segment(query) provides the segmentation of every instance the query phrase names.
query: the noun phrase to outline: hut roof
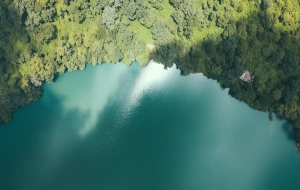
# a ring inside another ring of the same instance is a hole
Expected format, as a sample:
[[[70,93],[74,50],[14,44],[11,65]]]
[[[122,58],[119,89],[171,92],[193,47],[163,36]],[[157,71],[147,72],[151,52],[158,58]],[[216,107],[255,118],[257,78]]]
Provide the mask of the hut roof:
[[[246,70],[240,77],[240,80],[247,82],[251,82],[252,78],[252,76],[250,72],[248,71],[250,70]]]

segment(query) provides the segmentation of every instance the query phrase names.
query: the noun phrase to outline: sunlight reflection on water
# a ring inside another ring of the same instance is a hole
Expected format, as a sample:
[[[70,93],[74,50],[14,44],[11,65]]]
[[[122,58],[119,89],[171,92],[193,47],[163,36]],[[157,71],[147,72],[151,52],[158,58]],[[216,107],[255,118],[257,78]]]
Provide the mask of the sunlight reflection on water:
[[[126,103],[122,109],[121,112],[122,113],[120,117],[123,118],[117,122],[122,123],[123,123],[126,118],[130,115],[139,104],[140,101],[143,97],[144,96],[148,94],[154,95],[161,90],[167,82],[171,80],[174,75],[179,75],[179,71],[177,70],[175,65],[167,70],[165,70],[163,65],[151,61],[147,67],[142,69],[135,80],[132,89],[130,89],[130,94],[127,98]]]
[[[68,72],[56,83],[45,85],[45,93],[40,100],[18,111],[13,121],[0,129],[0,148],[2,155],[0,159],[0,190],[2,184],[6,185],[4,189],[60,189],[166,189],[178,190],[185,189],[191,190],[196,189],[296,189],[300,184],[299,160],[300,154],[293,150],[294,141],[288,138],[286,127],[292,127],[285,121],[275,117],[271,123],[268,119],[268,114],[256,111],[228,95],[228,89],[222,89],[216,81],[209,80],[200,73],[182,77],[174,66],[165,71],[162,65],[151,62],[148,67],[142,68],[136,63],[129,67],[119,63],[117,65],[107,64],[100,65],[95,68],[88,66],[86,71]]]
[[[267,161],[269,155],[276,155],[275,150],[268,148],[275,145],[280,146],[279,142],[273,142],[264,137],[267,129],[269,136],[278,136],[281,131],[273,128],[282,125],[282,121],[276,120],[270,123],[264,113],[248,109],[248,106],[241,106],[242,103],[227,95],[228,89],[222,90],[215,80],[207,80],[201,73],[182,78],[175,65],[167,70],[160,64],[150,62],[146,68],[140,68],[135,73],[126,66],[121,64],[116,67],[107,64],[101,65],[102,69],[97,69],[91,76],[81,72],[71,73],[78,76],[70,77],[72,81],[68,81],[67,77],[55,85],[51,92],[63,99],[64,112],[69,112],[75,109],[80,111],[82,115],[86,115],[83,125],[78,127],[78,134],[82,139],[89,135],[96,127],[101,128],[101,112],[107,108],[109,102],[116,102],[121,103],[117,110],[111,126],[102,132],[101,137],[92,148],[100,154],[108,154],[109,149],[115,148],[117,142],[131,126],[128,122],[137,115],[136,110],[146,97],[155,97],[162,93],[166,95],[169,87],[176,82],[176,86],[180,86],[180,90],[190,92],[185,94],[176,89],[171,96],[176,97],[177,103],[184,102],[188,108],[179,109],[180,113],[190,112],[191,116],[200,126],[196,128],[191,136],[187,137],[188,141],[180,143],[187,148],[178,150],[180,152],[184,151],[188,156],[189,163],[177,163],[178,168],[183,167],[181,171],[188,171],[184,166],[190,164],[205,170],[193,171],[199,175],[186,175],[184,181],[194,181],[191,179],[201,179],[201,181],[210,181],[214,179],[225,184],[234,177],[239,181],[230,186],[241,189],[255,189],[263,178],[269,172],[278,170],[273,166],[280,163],[284,156],[278,156],[271,161]],[[193,185],[205,188],[209,186],[200,185],[195,180]],[[210,182],[210,187],[219,188],[218,184]],[[256,118],[263,127],[256,128]],[[201,100],[196,98],[194,94],[203,95]],[[58,144],[58,151],[66,146]],[[212,126],[213,130],[202,131],[206,128]],[[194,117],[192,113],[197,113],[200,117]],[[72,93],[64,91],[67,87]],[[255,119],[249,118],[249,112]],[[231,175],[222,175],[230,171]],[[182,157],[178,152],[177,159]],[[207,118],[207,126],[203,122]],[[58,168],[59,163],[53,162]],[[74,84],[70,89],[69,84]],[[82,83],[81,78],[85,78]],[[202,91],[203,87],[207,91]],[[183,158],[184,162],[188,161]]]

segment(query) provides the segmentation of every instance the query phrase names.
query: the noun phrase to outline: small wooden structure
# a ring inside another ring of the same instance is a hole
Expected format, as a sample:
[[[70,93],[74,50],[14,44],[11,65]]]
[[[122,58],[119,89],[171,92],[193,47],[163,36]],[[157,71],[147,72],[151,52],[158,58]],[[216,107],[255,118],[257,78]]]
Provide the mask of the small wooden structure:
[[[243,81],[251,83],[253,80],[254,82],[254,76],[250,74],[252,73],[249,72],[249,70],[246,70],[240,77],[239,79]]]

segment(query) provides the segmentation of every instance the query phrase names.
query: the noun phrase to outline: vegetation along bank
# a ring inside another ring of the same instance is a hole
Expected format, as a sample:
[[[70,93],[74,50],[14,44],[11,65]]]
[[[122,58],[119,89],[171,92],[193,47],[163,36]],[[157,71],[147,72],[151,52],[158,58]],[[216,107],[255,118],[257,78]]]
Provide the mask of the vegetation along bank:
[[[295,127],[296,141],[300,143],[300,102],[299,98],[300,90],[300,45],[299,41],[300,35],[300,0],[140,0],[2,0],[0,4],[0,122],[7,122],[11,120],[13,111],[39,98],[41,94],[41,86],[44,82],[51,83],[56,74],[85,68],[85,63],[97,64],[105,62],[114,63],[120,61],[127,64],[137,61],[145,67],[151,58],[169,68],[174,62],[183,75],[200,72],[209,77],[215,79],[225,88],[230,88],[230,94],[255,109],[263,111],[273,112],[278,116],[288,119]],[[245,71],[251,73],[251,79],[246,81],[239,79]]]

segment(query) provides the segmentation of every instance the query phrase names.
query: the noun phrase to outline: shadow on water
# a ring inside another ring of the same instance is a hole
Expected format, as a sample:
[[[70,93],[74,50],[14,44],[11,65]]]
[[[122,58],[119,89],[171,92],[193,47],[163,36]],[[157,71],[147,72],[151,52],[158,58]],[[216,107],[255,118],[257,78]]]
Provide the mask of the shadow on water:
[[[117,126],[111,118],[117,117],[115,109],[107,105],[98,120],[97,126],[105,126],[104,128],[98,127],[93,131],[96,135],[89,135],[82,143],[75,144],[79,140],[77,127],[84,124],[89,113],[83,113],[78,110],[63,110],[62,101],[53,94],[42,97],[52,99],[49,103],[40,104],[40,100],[16,112],[15,119],[10,123],[0,127],[0,152],[4,154],[0,158],[1,169],[0,174],[0,187],[4,189],[41,189],[45,187],[54,188],[60,183],[66,184],[76,188],[80,187],[85,188],[88,183],[91,187],[100,186],[104,189],[120,188],[120,184],[130,187],[142,186],[151,189],[158,189],[167,183],[175,189],[176,182],[182,180],[168,174],[179,172],[172,167],[177,163],[174,159],[178,159],[180,151],[176,152],[175,142],[182,137],[176,129],[171,129],[160,121],[182,118],[191,114],[196,115],[197,111],[186,110],[179,113],[169,114],[185,106],[162,102],[158,102],[154,105],[147,105],[147,109],[158,114],[156,118],[146,115],[142,112],[136,111],[136,117],[129,122],[136,123],[135,130],[127,130],[123,128],[111,128],[111,126]],[[296,31],[287,33],[276,28],[266,11],[261,11],[235,22],[229,22],[221,35],[211,34],[206,37],[204,41],[191,47],[185,46],[185,40],[181,39],[156,49],[152,56],[156,61],[164,63],[170,68],[174,61],[184,75],[201,72],[210,78],[218,80],[223,87],[230,88],[231,95],[245,102],[253,108],[264,111],[273,110],[279,111],[278,103],[292,103],[293,97],[288,96],[298,91],[290,84],[297,76],[299,69],[298,45]],[[255,82],[251,84],[242,82],[238,78],[248,68],[255,77]],[[291,94],[284,90],[280,99],[276,102],[271,93],[282,86],[289,87]],[[270,67],[276,68],[278,80],[274,77],[274,73],[266,76],[264,70]],[[282,127],[288,138],[291,138],[288,122],[285,122]],[[110,157],[104,157],[100,158],[103,148],[111,152]],[[189,126],[189,122],[183,119],[179,121],[182,126]],[[164,141],[170,133],[177,133],[174,138]],[[158,110],[153,108],[164,105],[169,110]],[[156,126],[145,131],[139,130],[146,126]],[[156,167],[149,168],[149,157]],[[109,171],[112,166],[117,166],[117,171]],[[24,115],[19,113],[25,109],[29,110]],[[128,139],[122,137],[123,133],[127,133]],[[133,174],[140,174],[136,180]],[[129,139],[137,139],[130,144]],[[151,138],[150,145],[145,141]],[[39,154],[37,150],[42,150],[43,154]],[[138,118],[148,118],[148,120],[141,120]],[[115,183],[108,182],[113,178]],[[20,163],[19,158],[25,158]],[[6,67],[0,71],[5,72]],[[12,143],[8,144],[8,138]],[[117,143],[119,148],[115,149]],[[162,166],[165,170],[161,171]],[[156,187],[152,186],[155,182]],[[84,175],[88,173],[93,175]]]
[[[44,189],[46,183],[59,167],[65,156],[69,154],[80,140],[78,136],[78,129],[84,124],[87,113],[83,113],[77,110],[64,110],[62,104],[62,100],[53,94],[49,92],[43,98],[17,111],[14,118],[10,123],[2,125],[0,129],[0,151],[2,156],[0,158],[0,189]]]
[[[217,16],[212,17],[210,25],[216,25],[224,31],[221,34],[211,33],[204,38],[201,42],[196,43],[190,48],[189,43],[190,39],[181,38],[166,45],[160,46],[153,52],[152,57],[156,61],[164,63],[167,67],[171,67],[175,62],[183,75],[200,72],[209,77],[217,80],[223,88],[230,88],[230,94],[240,100],[247,103],[251,107],[263,111],[274,111],[279,115],[283,114],[284,117],[293,120],[299,115],[297,112],[284,112],[280,104],[291,106],[295,104],[294,100],[299,91],[297,83],[293,83],[299,78],[298,76],[300,69],[300,59],[298,53],[299,43],[297,43],[299,36],[299,29],[287,32],[277,27],[278,22],[283,22],[270,11],[263,9],[263,2],[260,3],[254,11],[243,17],[237,20],[226,15],[237,8],[232,4],[229,9],[219,10]],[[4,9],[5,16],[0,19],[8,18],[8,25],[2,25],[1,29],[9,31],[7,35],[15,35],[16,40],[14,45],[25,36],[29,34],[24,30],[19,30],[24,23],[27,13],[19,9],[21,7],[15,7],[14,11],[9,11],[8,6],[12,1],[6,1],[1,3]],[[251,84],[242,82],[237,78],[248,68],[255,77],[255,81]],[[22,52],[11,47],[12,53],[5,49],[4,58],[11,59]],[[272,95],[280,89],[282,96],[276,101]],[[39,89],[32,91],[35,100],[38,98]],[[215,13],[210,5],[207,11],[203,11],[207,13]],[[11,67],[19,68],[19,65],[11,65]],[[15,99],[16,95],[7,97]],[[7,64],[3,70],[5,74]],[[265,75],[267,69],[269,74]],[[10,111],[11,108],[4,108]],[[11,31],[18,33],[12,34]]]
[[[285,120],[281,127],[283,132],[285,133],[283,134],[286,134],[287,139],[289,139],[291,141],[295,141],[295,134],[293,128],[292,123],[286,120]],[[284,120],[283,118],[282,120]]]
[[[202,42],[196,43],[191,47],[188,45],[190,41],[183,38],[170,42],[169,44],[158,46],[152,55],[152,59],[162,63],[169,68],[175,62],[182,75],[188,75],[192,73],[202,73],[209,78],[216,80],[220,83],[223,88],[230,88],[229,94],[239,100],[244,102],[252,108],[262,111],[273,111],[279,116],[289,119],[294,126],[300,124],[300,118],[297,110],[292,111],[291,107],[299,105],[298,95],[299,91],[298,85],[300,69],[300,59],[298,51],[300,48],[300,44],[298,39],[300,34],[300,27],[286,32],[284,27],[280,28],[276,25],[279,21],[277,17],[271,12],[267,10],[260,10],[259,8],[248,15],[243,17],[238,20],[232,20],[232,18],[225,18],[223,27],[219,27],[224,30],[221,34],[211,33],[204,37]],[[241,81],[239,77],[243,74],[245,70],[249,70],[254,76],[254,81],[250,83]],[[225,17],[221,12],[217,17],[221,18]],[[214,19],[212,24],[217,23],[217,19]],[[289,129],[287,129],[288,136],[290,139]],[[278,95],[276,101],[275,97],[276,92]]]
[[[56,82],[60,79],[58,78],[61,77],[60,73],[56,73],[58,74],[55,74],[52,82]]]

